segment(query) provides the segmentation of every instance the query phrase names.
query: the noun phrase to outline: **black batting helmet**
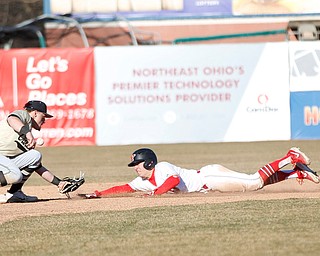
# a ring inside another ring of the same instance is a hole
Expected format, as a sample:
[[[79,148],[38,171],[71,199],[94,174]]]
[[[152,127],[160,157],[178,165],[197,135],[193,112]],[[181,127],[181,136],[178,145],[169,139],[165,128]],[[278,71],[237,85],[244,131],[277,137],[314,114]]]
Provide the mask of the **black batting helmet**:
[[[152,170],[155,166],[157,163],[157,157],[155,153],[150,149],[146,148],[142,148],[140,149],[139,149],[134,152],[133,153],[131,157],[131,162],[127,165],[130,167],[132,167],[139,164],[139,163],[144,162],[144,168],[148,170]]]

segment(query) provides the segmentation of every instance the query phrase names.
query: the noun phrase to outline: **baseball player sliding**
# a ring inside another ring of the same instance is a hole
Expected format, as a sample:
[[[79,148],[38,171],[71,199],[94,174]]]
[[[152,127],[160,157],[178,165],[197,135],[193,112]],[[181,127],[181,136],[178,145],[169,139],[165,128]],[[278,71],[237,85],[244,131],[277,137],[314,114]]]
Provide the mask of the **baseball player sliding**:
[[[38,197],[25,195],[21,190],[24,184],[33,172],[38,173],[42,178],[58,187],[59,192],[68,196],[68,193],[75,190],[85,182],[83,176],[79,178],[66,178],[61,180],[52,173],[41,164],[42,154],[35,149],[36,142],[32,134],[32,129],[40,130],[42,126],[45,122],[46,118],[52,118],[53,116],[47,113],[47,107],[45,103],[41,101],[34,100],[26,103],[24,109],[14,111],[5,119],[0,122],[0,186],[12,185],[6,194],[0,195],[0,203],[29,202],[33,202],[38,201]]]
[[[266,165],[261,168],[254,174],[247,174],[233,171],[221,165],[216,164],[204,166],[198,170],[189,170],[179,167],[167,162],[162,162],[158,163],[156,154],[151,149],[143,148],[136,150],[131,157],[131,161],[127,166],[133,167],[139,177],[126,184],[119,186],[115,186],[108,189],[87,194],[79,194],[85,198],[98,198],[106,195],[120,193],[128,193],[138,191],[142,191],[148,193],[145,195],[159,195],[170,192],[206,192],[210,190],[224,192],[251,191],[258,190],[267,185],[279,182],[289,178],[297,178],[301,184],[305,178],[315,183],[319,183],[319,176],[308,167],[310,163],[309,158],[298,148],[292,147],[285,156]],[[293,164],[293,170],[285,171],[280,170],[288,164]]]

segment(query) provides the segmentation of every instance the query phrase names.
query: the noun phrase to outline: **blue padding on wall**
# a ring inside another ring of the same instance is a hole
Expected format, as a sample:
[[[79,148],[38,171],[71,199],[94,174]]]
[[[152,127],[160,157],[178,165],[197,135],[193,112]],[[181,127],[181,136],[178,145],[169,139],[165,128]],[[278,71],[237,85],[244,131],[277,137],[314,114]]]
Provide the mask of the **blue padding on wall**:
[[[291,139],[320,139],[320,91],[308,91],[306,92],[291,92],[290,95],[291,119]]]

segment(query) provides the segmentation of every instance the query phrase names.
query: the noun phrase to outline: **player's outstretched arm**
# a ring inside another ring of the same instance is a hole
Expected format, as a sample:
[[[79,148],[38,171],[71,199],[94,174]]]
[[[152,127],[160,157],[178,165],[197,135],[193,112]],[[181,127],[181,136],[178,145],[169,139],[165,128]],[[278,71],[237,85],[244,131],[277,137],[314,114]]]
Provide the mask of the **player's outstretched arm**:
[[[105,190],[101,191],[99,191],[97,190],[92,193],[84,194],[77,194],[80,196],[87,199],[91,199],[103,197],[105,195],[115,194],[128,193],[132,193],[136,191],[132,188],[131,188],[129,184],[124,184],[126,185],[115,186]]]
[[[108,189],[102,191],[95,191],[95,193],[97,192],[99,197],[100,196],[111,194],[129,193],[135,192],[135,190],[128,184],[124,184],[126,185],[115,186]]]

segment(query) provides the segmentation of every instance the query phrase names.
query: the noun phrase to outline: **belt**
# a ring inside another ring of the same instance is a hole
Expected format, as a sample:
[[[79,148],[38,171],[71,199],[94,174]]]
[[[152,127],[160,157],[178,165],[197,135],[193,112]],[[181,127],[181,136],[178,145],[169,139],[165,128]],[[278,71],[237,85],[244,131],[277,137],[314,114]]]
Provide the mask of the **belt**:
[[[10,159],[13,159],[17,156],[5,156]]]

